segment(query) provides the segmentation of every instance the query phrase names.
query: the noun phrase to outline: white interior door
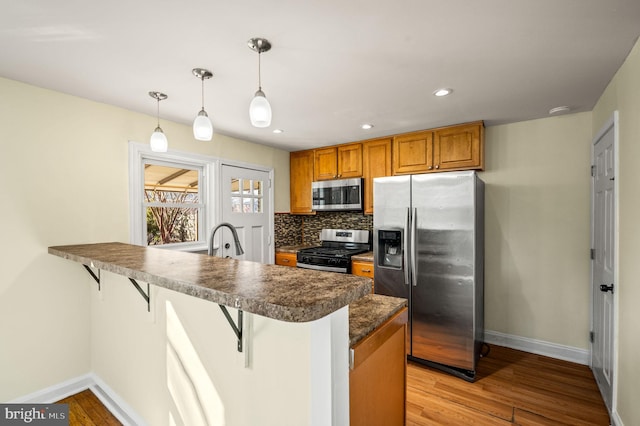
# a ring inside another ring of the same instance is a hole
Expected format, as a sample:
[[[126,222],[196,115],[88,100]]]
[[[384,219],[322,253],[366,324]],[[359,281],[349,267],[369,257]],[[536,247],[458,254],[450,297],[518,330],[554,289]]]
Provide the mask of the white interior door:
[[[615,129],[613,123],[603,132],[601,137],[594,139],[594,165],[592,193],[593,199],[593,238],[594,258],[592,262],[593,322],[592,369],[606,405],[610,413],[612,408],[614,372],[614,333],[616,285],[615,274],[615,211],[616,202],[615,189],[615,166],[614,147]]]
[[[224,257],[228,256],[263,263],[271,263],[270,246],[272,239],[270,228],[270,208],[271,202],[270,179],[269,172],[228,165],[222,165],[222,210],[221,219],[237,228],[239,238],[245,253],[241,256],[236,256],[231,232],[226,228],[221,228],[222,234],[219,253]]]

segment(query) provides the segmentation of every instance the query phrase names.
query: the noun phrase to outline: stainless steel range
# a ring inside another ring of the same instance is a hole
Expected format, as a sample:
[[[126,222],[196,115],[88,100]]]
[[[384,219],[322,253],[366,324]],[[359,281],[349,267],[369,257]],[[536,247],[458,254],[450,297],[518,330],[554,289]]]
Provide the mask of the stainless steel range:
[[[371,231],[361,230],[323,229],[320,234],[321,246],[303,249],[299,250],[297,254],[297,267],[325,271],[344,273],[351,273],[351,256],[371,251],[372,244]]]

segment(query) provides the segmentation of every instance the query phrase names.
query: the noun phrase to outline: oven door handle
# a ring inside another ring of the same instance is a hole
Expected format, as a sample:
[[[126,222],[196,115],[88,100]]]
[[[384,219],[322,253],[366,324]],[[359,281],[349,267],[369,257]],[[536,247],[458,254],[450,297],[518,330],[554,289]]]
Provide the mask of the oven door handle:
[[[341,273],[346,273],[348,272],[347,268],[340,267],[322,266],[307,264],[297,263],[297,267],[307,269],[309,269],[321,271],[325,271]]]

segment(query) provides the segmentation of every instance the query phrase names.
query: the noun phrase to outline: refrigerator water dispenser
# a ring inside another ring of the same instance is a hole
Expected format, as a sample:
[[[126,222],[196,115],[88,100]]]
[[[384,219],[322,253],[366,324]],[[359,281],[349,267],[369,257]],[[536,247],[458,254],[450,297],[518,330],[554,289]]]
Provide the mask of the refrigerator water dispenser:
[[[402,230],[378,230],[378,245],[377,243],[378,250],[377,256],[379,266],[384,267],[398,269],[402,269],[403,265],[402,261],[403,257],[402,238]]]

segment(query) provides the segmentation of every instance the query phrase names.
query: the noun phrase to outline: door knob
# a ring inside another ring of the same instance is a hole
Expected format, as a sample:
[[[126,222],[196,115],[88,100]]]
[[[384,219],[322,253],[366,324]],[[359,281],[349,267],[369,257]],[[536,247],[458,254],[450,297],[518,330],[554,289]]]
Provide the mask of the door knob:
[[[230,243],[225,243],[224,247],[225,249],[229,249],[230,247]]]
[[[614,285],[612,284],[608,286],[606,284],[602,284],[601,286],[600,284],[600,289],[602,292],[606,292],[611,291],[612,295],[614,291]]]

